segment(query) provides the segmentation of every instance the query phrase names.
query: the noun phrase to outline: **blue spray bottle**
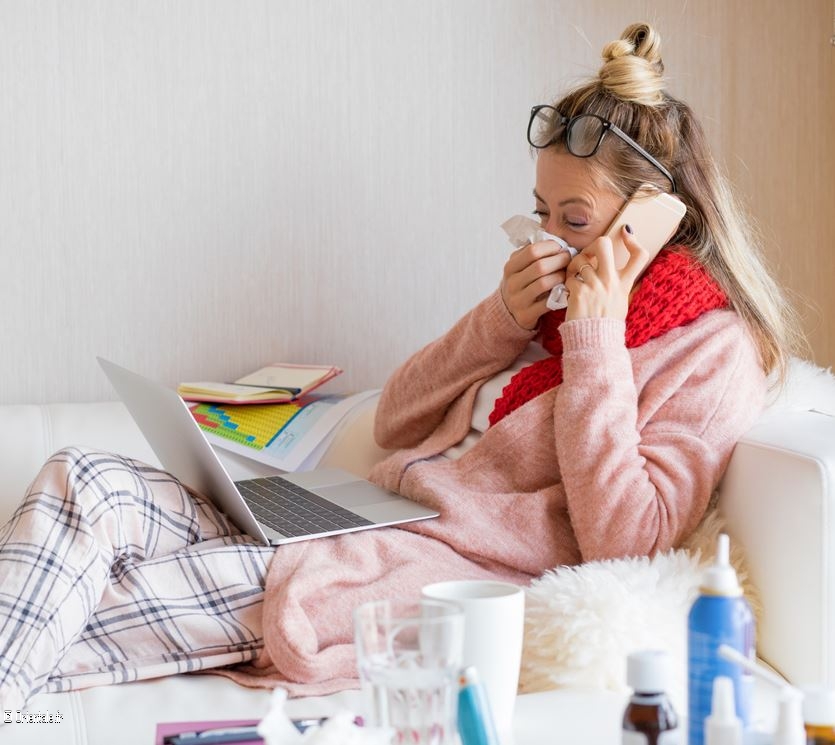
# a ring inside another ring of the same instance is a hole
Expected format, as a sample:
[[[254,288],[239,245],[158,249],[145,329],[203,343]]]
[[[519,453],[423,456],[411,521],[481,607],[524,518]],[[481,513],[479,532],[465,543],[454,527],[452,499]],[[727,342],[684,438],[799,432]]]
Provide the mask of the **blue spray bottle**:
[[[725,675],[733,681],[736,713],[745,729],[749,724],[753,689],[753,677],[748,671],[718,655],[719,645],[728,645],[752,661],[755,655],[755,632],[754,619],[749,605],[743,596],[736,573],[729,562],[729,540],[727,535],[719,534],[715,563],[706,570],[700,589],[700,594],[691,607],[688,618],[688,711],[689,745],[704,745],[704,726],[706,717],[711,714],[714,678]]]

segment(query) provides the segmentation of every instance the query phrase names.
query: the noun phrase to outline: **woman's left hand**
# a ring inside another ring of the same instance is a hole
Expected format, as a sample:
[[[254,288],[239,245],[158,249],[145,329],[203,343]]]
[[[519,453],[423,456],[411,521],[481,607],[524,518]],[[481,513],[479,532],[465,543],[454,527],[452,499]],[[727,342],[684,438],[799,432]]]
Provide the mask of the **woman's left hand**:
[[[622,230],[622,239],[630,258],[621,270],[616,269],[612,240],[604,235],[598,238],[572,259],[566,270],[566,286],[569,292],[566,320],[609,317],[624,320],[627,316],[630,294],[637,279],[648,262],[648,254],[624,226]]]

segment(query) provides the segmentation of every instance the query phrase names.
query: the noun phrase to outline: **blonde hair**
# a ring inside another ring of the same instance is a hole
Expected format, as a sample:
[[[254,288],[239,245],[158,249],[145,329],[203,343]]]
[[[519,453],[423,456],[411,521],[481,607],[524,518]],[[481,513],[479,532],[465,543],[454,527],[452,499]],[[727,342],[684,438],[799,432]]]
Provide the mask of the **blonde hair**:
[[[620,38],[606,45],[602,54],[604,62],[596,78],[568,93],[553,105],[562,115],[570,118],[582,113],[598,114],[619,127],[670,170],[677,184],[677,195],[687,205],[687,213],[671,243],[684,245],[726,293],[731,306],[746,323],[757,346],[763,370],[768,374],[775,369],[783,380],[789,355],[803,346],[796,314],[765,267],[750,224],[734,198],[731,189],[711,156],[703,130],[688,105],[666,92],[660,35],[646,22],[629,25]],[[644,182],[666,192],[672,187],[667,179],[651,164],[616,137],[609,136],[589,163],[594,175],[626,200]],[[551,147],[565,148],[555,121]]]

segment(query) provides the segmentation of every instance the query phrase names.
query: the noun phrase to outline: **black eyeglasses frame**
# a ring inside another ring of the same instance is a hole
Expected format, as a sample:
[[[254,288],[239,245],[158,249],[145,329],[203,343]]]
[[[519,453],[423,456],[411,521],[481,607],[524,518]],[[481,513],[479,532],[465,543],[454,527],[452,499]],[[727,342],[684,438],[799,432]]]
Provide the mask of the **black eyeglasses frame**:
[[[677,191],[676,184],[671,172],[629,136],[614,124],[603,117],[593,113],[583,113],[570,118],[564,116],[554,107],[550,105],[539,105],[532,107],[527,132],[527,140],[531,147],[538,150],[544,149],[554,144],[557,140],[557,137],[542,145],[538,145],[533,142],[531,134],[535,119],[541,110],[549,110],[559,117],[559,126],[564,127],[562,136],[570,153],[576,157],[585,158],[591,157],[596,154],[607,132],[611,132],[644,158],[670,181],[673,194]],[[596,119],[601,123],[600,136],[593,150],[585,155],[574,152],[571,148],[570,132],[577,121],[589,117]]]

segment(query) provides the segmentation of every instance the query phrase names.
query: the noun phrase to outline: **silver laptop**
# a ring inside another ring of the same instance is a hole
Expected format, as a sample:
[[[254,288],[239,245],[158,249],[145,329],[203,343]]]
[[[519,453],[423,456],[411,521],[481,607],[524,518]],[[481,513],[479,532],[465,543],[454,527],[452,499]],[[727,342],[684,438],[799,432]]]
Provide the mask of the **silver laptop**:
[[[165,469],[186,485],[209,498],[225,513],[240,530],[268,544],[276,545],[436,517],[439,513],[342,470],[327,468],[276,476],[233,481],[199,427],[185,403],[176,392],[99,357],[99,363],[126,406]]]

